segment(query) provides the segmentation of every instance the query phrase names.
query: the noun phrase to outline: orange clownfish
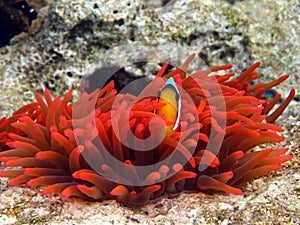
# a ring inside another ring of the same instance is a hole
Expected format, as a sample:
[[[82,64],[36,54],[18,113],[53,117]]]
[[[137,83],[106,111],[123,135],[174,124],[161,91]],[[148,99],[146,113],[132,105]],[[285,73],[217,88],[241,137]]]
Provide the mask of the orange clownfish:
[[[181,96],[173,77],[169,77],[165,84],[160,90],[157,97],[159,102],[165,103],[165,105],[156,110],[156,114],[160,115],[164,115],[164,119],[168,122],[169,122],[173,123],[171,124],[173,125],[167,126],[167,135],[169,135],[173,133],[173,131],[177,129],[179,124],[180,119],[181,107]]]

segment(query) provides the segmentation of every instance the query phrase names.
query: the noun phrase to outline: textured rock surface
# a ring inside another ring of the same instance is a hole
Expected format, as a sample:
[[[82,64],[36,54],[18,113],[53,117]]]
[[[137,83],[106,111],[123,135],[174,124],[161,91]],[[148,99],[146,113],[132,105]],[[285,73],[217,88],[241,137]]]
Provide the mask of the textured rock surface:
[[[234,71],[239,72],[254,61],[262,61],[260,72],[263,76],[261,80],[269,80],[287,72],[292,78],[278,90],[286,93],[292,86],[299,90],[300,58],[300,26],[300,6],[297,0],[285,1],[277,0],[249,1],[173,0],[162,8],[159,1],[119,1],[79,0],[69,1],[61,0],[39,10],[39,16],[27,34],[23,34],[13,40],[11,46],[0,49],[0,85],[2,86],[0,96],[0,115],[7,115],[20,106],[33,100],[35,91],[40,91],[47,87],[56,95],[63,94],[70,88],[78,88],[79,82],[95,68],[105,65],[123,65],[128,73],[137,76],[145,74],[150,75],[157,71],[161,62],[170,59],[172,65],[180,65],[190,53],[195,52],[203,59],[192,65],[195,68],[230,63],[235,65]],[[0,194],[0,224],[92,224],[96,221],[103,224],[229,224],[300,224],[300,182],[299,165],[300,159],[299,146],[300,140],[299,103],[294,102],[278,123],[282,123],[287,131],[284,134],[286,141],[280,145],[289,147],[295,156],[286,166],[284,170],[256,180],[244,187],[245,196],[192,194],[183,194],[173,199],[164,198],[139,210],[132,210],[121,206],[112,200],[102,203],[89,203],[73,199],[62,202],[58,197],[40,195],[38,189],[8,187],[5,179],[1,179]]]
[[[300,27],[296,24],[299,19],[300,9],[298,1],[274,1],[267,0],[258,2],[248,1],[236,2],[233,6],[226,1],[198,1],[192,0],[188,1],[182,0],[170,1],[165,7],[160,7],[159,2],[137,1],[89,1],[77,0],[75,1],[59,1],[39,10],[38,20],[33,24],[28,34],[23,34],[13,40],[11,46],[1,49],[0,67],[2,92],[0,97],[6,115],[26,102],[34,100],[34,91],[40,91],[47,87],[56,95],[65,93],[69,88],[77,88],[81,79],[88,74],[93,66],[102,66],[106,64],[129,65],[136,62],[145,61],[152,62],[144,64],[139,63],[139,68],[132,66],[128,67],[129,72],[136,75],[147,74],[152,74],[159,69],[158,64],[170,58],[172,65],[180,65],[186,56],[196,51],[201,59],[200,66],[210,66],[230,63],[234,64],[234,72],[240,72],[255,61],[262,61],[261,71],[264,80],[286,73],[291,74],[291,79],[280,89],[286,94],[287,87],[294,86],[293,81],[299,79],[300,50],[299,45]]]

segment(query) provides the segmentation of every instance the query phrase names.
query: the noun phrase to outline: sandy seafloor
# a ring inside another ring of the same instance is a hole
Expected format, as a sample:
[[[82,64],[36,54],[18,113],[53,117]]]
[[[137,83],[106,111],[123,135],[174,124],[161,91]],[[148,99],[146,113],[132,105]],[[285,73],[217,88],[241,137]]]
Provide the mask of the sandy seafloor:
[[[283,134],[286,140],[276,147],[290,147],[290,153],[294,154],[294,158],[284,166],[283,170],[271,173],[253,181],[243,186],[244,196],[237,196],[220,193],[211,195],[200,193],[182,193],[171,198],[163,197],[139,209],[132,209],[124,206],[112,200],[93,203],[74,198],[63,200],[58,196],[45,196],[40,193],[41,188],[11,187],[7,185],[7,179],[0,178],[0,224],[70,224],[74,225],[87,224],[300,224],[300,145],[300,129],[299,102],[293,101],[289,107],[276,123],[282,126],[286,130]],[[22,98],[22,91],[18,92],[6,89],[15,86],[14,74],[2,76],[0,82],[4,82],[1,106],[6,110],[5,115],[13,108],[12,101]],[[292,60],[285,59],[286,68],[280,68],[292,74],[293,81],[284,86],[284,91],[297,86],[297,78],[299,78],[299,56],[297,51],[299,44],[293,41],[293,51],[284,53],[289,55]],[[1,62],[0,73],[6,71],[8,63],[14,64],[5,52],[13,50],[5,50]],[[252,57],[264,57],[265,52],[257,52],[257,45],[253,46]],[[263,1],[265,5],[262,11],[266,12],[271,8],[270,1]],[[268,72],[277,67],[277,62],[269,60],[271,66],[267,70]],[[291,35],[295,32],[296,38],[300,31],[291,29]],[[249,13],[250,9],[242,5],[239,9],[243,9]],[[300,22],[299,16],[295,15],[295,23]],[[12,97],[10,101],[4,102],[8,95]],[[274,37],[274,48],[279,46]],[[248,0],[239,2],[239,4],[247,4]],[[272,53],[269,57],[280,57]],[[75,67],[79,68],[79,62],[75,62]],[[18,84],[23,87],[27,80],[22,83]],[[288,63],[295,65],[292,69]],[[20,95],[21,97],[13,96],[13,94]],[[279,0],[275,4],[281,5]],[[263,17],[260,13],[257,17]],[[277,54],[283,54],[279,50]],[[289,30],[288,26],[283,28]],[[153,5],[158,4],[154,1]],[[22,105],[22,101],[18,104]]]

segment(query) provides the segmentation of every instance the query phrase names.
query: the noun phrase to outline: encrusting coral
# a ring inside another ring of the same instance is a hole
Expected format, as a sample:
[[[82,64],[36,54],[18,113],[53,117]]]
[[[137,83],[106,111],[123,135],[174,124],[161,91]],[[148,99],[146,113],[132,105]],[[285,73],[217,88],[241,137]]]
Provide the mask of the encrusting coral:
[[[165,74],[168,63],[164,65],[155,78],[138,96],[117,93],[112,82],[90,94],[83,92],[77,103],[71,103],[72,91],[68,92],[63,99],[51,97],[49,90],[45,90],[44,99],[40,93],[36,93],[36,102],[26,105],[14,112],[10,118],[1,118],[0,123],[0,159],[7,168],[0,171],[0,176],[11,178],[9,185],[43,186],[43,194],[60,193],[63,199],[73,196],[91,200],[115,199],[118,201],[134,207],[139,207],[160,196],[185,190],[199,191],[222,191],[233,194],[243,194],[238,186],[267,173],[282,168],[281,164],[291,159],[293,155],[286,155],[288,148],[270,149],[255,148],[262,144],[284,141],[278,133],[283,131],[282,127],[272,124],[288,105],[295,93],[294,88],[277,109],[272,110],[281,97],[278,93],[270,102],[261,98],[265,92],[288,78],[286,74],[269,83],[249,84],[259,76],[255,69],[261,64],[255,63],[235,78],[233,72],[222,75],[209,75],[209,73],[230,69],[231,65],[218,66],[186,75],[187,68],[194,55],[190,55],[182,67]],[[158,109],[167,106],[150,93],[154,90],[158,90],[169,77],[173,77],[180,91],[182,104],[179,127],[171,132],[166,132],[168,126],[172,126],[172,121],[165,121],[165,115],[155,113]],[[149,146],[153,147],[145,151],[140,150]],[[152,145],[151,140],[161,142]],[[115,159],[112,163],[111,158]]]

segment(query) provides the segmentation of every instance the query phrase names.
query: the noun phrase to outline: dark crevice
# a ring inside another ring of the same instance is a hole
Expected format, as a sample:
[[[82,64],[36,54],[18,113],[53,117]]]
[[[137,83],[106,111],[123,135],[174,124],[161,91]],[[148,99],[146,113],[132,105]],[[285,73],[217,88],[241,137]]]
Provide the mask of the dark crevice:
[[[21,33],[22,32],[27,32],[33,20],[37,19],[37,14],[36,10],[29,5],[28,5],[26,1],[20,1],[14,0],[16,1],[8,1],[0,7],[0,47],[3,47],[10,44],[10,40],[15,36]]]

